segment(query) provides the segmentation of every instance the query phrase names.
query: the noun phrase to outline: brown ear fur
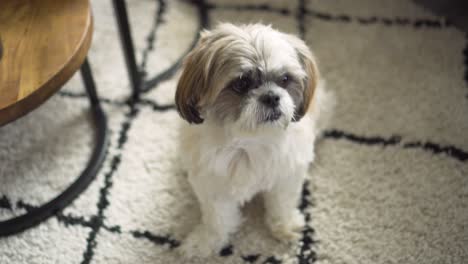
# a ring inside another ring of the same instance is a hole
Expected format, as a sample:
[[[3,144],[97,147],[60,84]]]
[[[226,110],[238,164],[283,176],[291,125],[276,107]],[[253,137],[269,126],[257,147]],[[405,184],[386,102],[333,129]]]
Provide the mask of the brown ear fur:
[[[307,74],[307,78],[304,85],[305,85],[303,93],[303,104],[297,109],[296,114],[296,121],[300,120],[307,112],[311,105],[313,100],[316,87],[318,82],[319,74],[314,58],[306,58],[302,61]]]
[[[310,106],[313,99],[315,90],[319,79],[319,72],[317,66],[316,61],[313,55],[309,49],[303,41],[296,37],[291,35],[288,35],[289,42],[292,44],[296,51],[299,59],[307,75],[305,81],[304,79],[303,103],[297,107],[293,121],[299,121],[307,112]]]
[[[202,37],[194,49],[187,56],[184,62],[183,71],[178,83],[175,98],[176,107],[181,117],[190,123],[199,124],[203,122],[203,118],[200,116],[199,107],[199,102],[203,97],[207,90],[207,84],[205,70],[206,64],[205,66],[206,59],[204,55],[205,44],[204,43],[204,39],[203,32]]]

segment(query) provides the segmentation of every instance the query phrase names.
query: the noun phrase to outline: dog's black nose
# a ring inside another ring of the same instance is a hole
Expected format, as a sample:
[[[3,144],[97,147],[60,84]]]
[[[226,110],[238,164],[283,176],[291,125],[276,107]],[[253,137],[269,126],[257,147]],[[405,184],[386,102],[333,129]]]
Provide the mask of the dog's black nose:
[[[278,106],[279,105],[280,97],[272,92],[271,91],[263,95],[259,98],[260,102],[269,107],[274,108]]]

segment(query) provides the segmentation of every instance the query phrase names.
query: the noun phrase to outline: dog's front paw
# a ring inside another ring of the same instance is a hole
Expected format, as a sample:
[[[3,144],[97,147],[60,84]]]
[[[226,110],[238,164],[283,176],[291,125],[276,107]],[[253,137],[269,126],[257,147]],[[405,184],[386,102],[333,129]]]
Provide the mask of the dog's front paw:
[[[220,250],[223,245],[224,241],[219,235],[202,225],[199,225],[189,234],[180,247],[180,250],[185,257],[190,258],[204,258],[212,256],[216,252]]]
[[[278,218],[278,217],[266,216],[266,222],[271,231],[273,236],[277,239],[284,242],[292,242],[296,241],[300,239],[302,230],[304,229],[305,223],[304,217],[297,209],[292,212],[292,214],[287,217]]]

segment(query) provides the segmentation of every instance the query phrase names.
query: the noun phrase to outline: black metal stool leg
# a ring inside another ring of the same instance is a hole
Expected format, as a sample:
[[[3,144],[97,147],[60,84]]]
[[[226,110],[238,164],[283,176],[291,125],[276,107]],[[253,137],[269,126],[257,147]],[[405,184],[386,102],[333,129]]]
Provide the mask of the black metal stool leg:
[[[91,68],[87,59],[86,58],[81,68],[81,75],[91,104],[93,106],[99,105],[98,95],[97,94],[95,82],[93,77]]]
[[[17,233],[38,224],[67,206],[85,190],[93,180],[98,172],[105,158],[108,141],[107,119],[105,114],[100,106],[91,71],[86,59],[81,70],[82,75],[91,104],[92,113],[96,130],[96,145],[86,167],[78,178],[62,193],[47,203],[39,207],[32,209],[25,214],[15,218],[0,222],[0,237]]]
[[[131,32],[128,20],[128,16],[127,11],[125,0],[113,0],[113,4],[117,19],[120,35],[121,42],[124,52],[127,68],[128,73],[132,84],[133,90],[133,99],[136,100],[139,98],[141,85],[142,81],[142,76],[140,72],[136,63],[135,51],[134,46],[132,39]]]

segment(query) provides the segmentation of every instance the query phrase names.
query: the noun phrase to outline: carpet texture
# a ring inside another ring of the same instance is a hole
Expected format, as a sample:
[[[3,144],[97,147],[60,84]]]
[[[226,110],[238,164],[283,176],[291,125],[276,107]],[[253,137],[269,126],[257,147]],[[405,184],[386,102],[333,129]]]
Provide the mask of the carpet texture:
[[[23,233],[0,239],[0,263],[315,263],[468,263],[468,37],[449,22],[406,0],[370,0],[212,1],[128,0],[128,5],[139,65],[145,73],[146,86],[141,101],[129,103],[130,89],[110,1],[92,1],[95,19],[95,33],[89,56],[104,109],[108,115],[111,134],[110,147],[103,167],[91,186],[71,205],[42,224]],[[307,220],[307,227],[295,245],[282,245],[272,238],[262,221],[262,201],[254,200],[244,208],[247,220],[228,246],[209,260],[184,260],[176,249],[199,217],[199,209],[183,171],[177,165],[175,128],[180,120],[174,108],[173,98],[180,60],[193,45],[200,28],[213,26],[218,21],[271,23],[275,28],[301,36],[315,53],[328,88],[336,92],[338,103],[333,120],[317,144],[317,159],[304,186],[300,207]],[[5,220],[46,202],[67,187],[84,167],[94,145],[88,102],[79,76],[74,76],[60,92],[38,109],[25,117],[0,129],[0,219]]]

